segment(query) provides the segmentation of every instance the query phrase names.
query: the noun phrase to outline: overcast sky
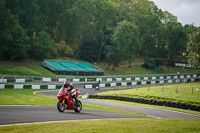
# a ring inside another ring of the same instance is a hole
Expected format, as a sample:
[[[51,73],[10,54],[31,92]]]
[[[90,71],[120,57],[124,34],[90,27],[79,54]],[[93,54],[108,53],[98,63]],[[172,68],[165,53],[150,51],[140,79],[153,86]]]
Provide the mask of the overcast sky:
[[[183,26],[186,24],[193,24],[194,22],[194,25],[199,27],[200,25],[200,0],[152,0],[150,1],[154,1],[155,5],[156,5],[161,9],[164,11],[166,11],[166,10],[171,13],[178,18],[178,22],[180,22],[184,25]]]

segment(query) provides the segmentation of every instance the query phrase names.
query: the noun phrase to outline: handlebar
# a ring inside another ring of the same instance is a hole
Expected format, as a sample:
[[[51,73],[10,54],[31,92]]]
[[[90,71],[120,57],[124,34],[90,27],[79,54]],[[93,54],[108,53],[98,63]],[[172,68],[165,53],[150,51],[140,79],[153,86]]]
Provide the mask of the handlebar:
[[[64,94],[68,95],[71,93],[67,92]]]

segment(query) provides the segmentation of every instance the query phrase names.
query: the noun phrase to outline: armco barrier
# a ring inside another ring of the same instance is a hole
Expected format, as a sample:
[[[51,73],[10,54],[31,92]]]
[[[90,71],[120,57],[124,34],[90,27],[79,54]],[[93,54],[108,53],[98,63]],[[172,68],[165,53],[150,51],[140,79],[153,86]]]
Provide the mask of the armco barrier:
[[[20,78],[14,77],[9,77],[4,76],[0,78],[0,83],[14,82],[18,83],[29,82],[62,82],[66,81],[75,82],[96,82],[103,81],[107,82],[116,81],[140,81],[157,80],[164,80],[177,79],[192,78],[200,76],[200,75],[194,74],[168,74],[170,75],[162,74],[164,75],[161,74],[157,75],[139,75],[135,76],[133,75],[126,77],[117,77],[119,76],[111,77],[107,77],[89,78],[67,78],[49,77],[29,77],[25,78],[19,77]]]
[[[0,89],[59,89],[63,86],[61,85],[24,85],[16,84],[12,85],[0,84]]]
[[[97,84],[99,83],[92,84],[88,84],[84,85],[84,88],[96,88],[97,86],[100,87],[109,87],[124,86],[128,86],[141,85],[145,85],[152,84],[150,85],[157,84],[163,84],[178,83],[184,83],[197,81],[200,79],[196,77],[194,77],[192,78],[176,79],[169,79],[163,80],[165,79],[155,80],[144,80],[146,81],[142,80],[138,81],[124,82],[103,83]]]

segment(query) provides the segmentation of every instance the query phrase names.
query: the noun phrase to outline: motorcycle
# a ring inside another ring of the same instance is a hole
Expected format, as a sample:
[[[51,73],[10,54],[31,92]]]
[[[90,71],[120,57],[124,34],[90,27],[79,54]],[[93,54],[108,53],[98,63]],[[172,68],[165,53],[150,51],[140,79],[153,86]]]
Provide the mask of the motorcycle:
[[[77,103],[75,100],[70,94],[68,90],[67,92],[63,86],[59,91],[57,95],[58,100],[57,105],[57,107],[58,111],[63,112],[65,111],[65,109],[69,110],[73,110],[78,113],[81,112],[82,108],[82,104],[80,100],[77,100]],[[76,96],[78,97],[80,93],[80,91],[76,90]]]

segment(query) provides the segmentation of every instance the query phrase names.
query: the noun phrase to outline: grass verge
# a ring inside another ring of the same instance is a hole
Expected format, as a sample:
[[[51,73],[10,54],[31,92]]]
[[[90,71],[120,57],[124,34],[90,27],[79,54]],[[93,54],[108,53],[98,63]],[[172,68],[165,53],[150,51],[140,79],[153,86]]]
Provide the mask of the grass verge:
[[[185,83],[183,84],[175,84],[159,86],[144,88],[133,89],[116,91],[110,91],[96,94],[99,95],[108,96],[117,96],[134,98],[138,98],[151,100],[164,101],[174,102],[181,103],[185,103],[187,104],[200,106],[200,96],[199,91],[196,91],[196,87],[200,89],[200,84],[198,83]]]
[[[0,127],[0,131],[3,132],[16,133],[20,132],[21,133],[53,133],[58,132],[65,133],[63,132],[72,133],[109,133],[158,133],[162,132],[163,133],[196,133],[200,132],[199,120],[185,119],[159,119],[151,118],[149,119],[115,119],[93,120],[75,121],[63,122],[59,122],[34,124],[22,125],[10,126]],[[72,127],[73,124],[73,129]]]
[[[55,106],[57,102],[57,100],[56,98],[43,96],[38,95],[34,95],[33,92],[37,90],[25,89],[3,89],[1,90],[0,91],[0,105],[42,105]],[[36,91],[45,91],[41,89]]]

